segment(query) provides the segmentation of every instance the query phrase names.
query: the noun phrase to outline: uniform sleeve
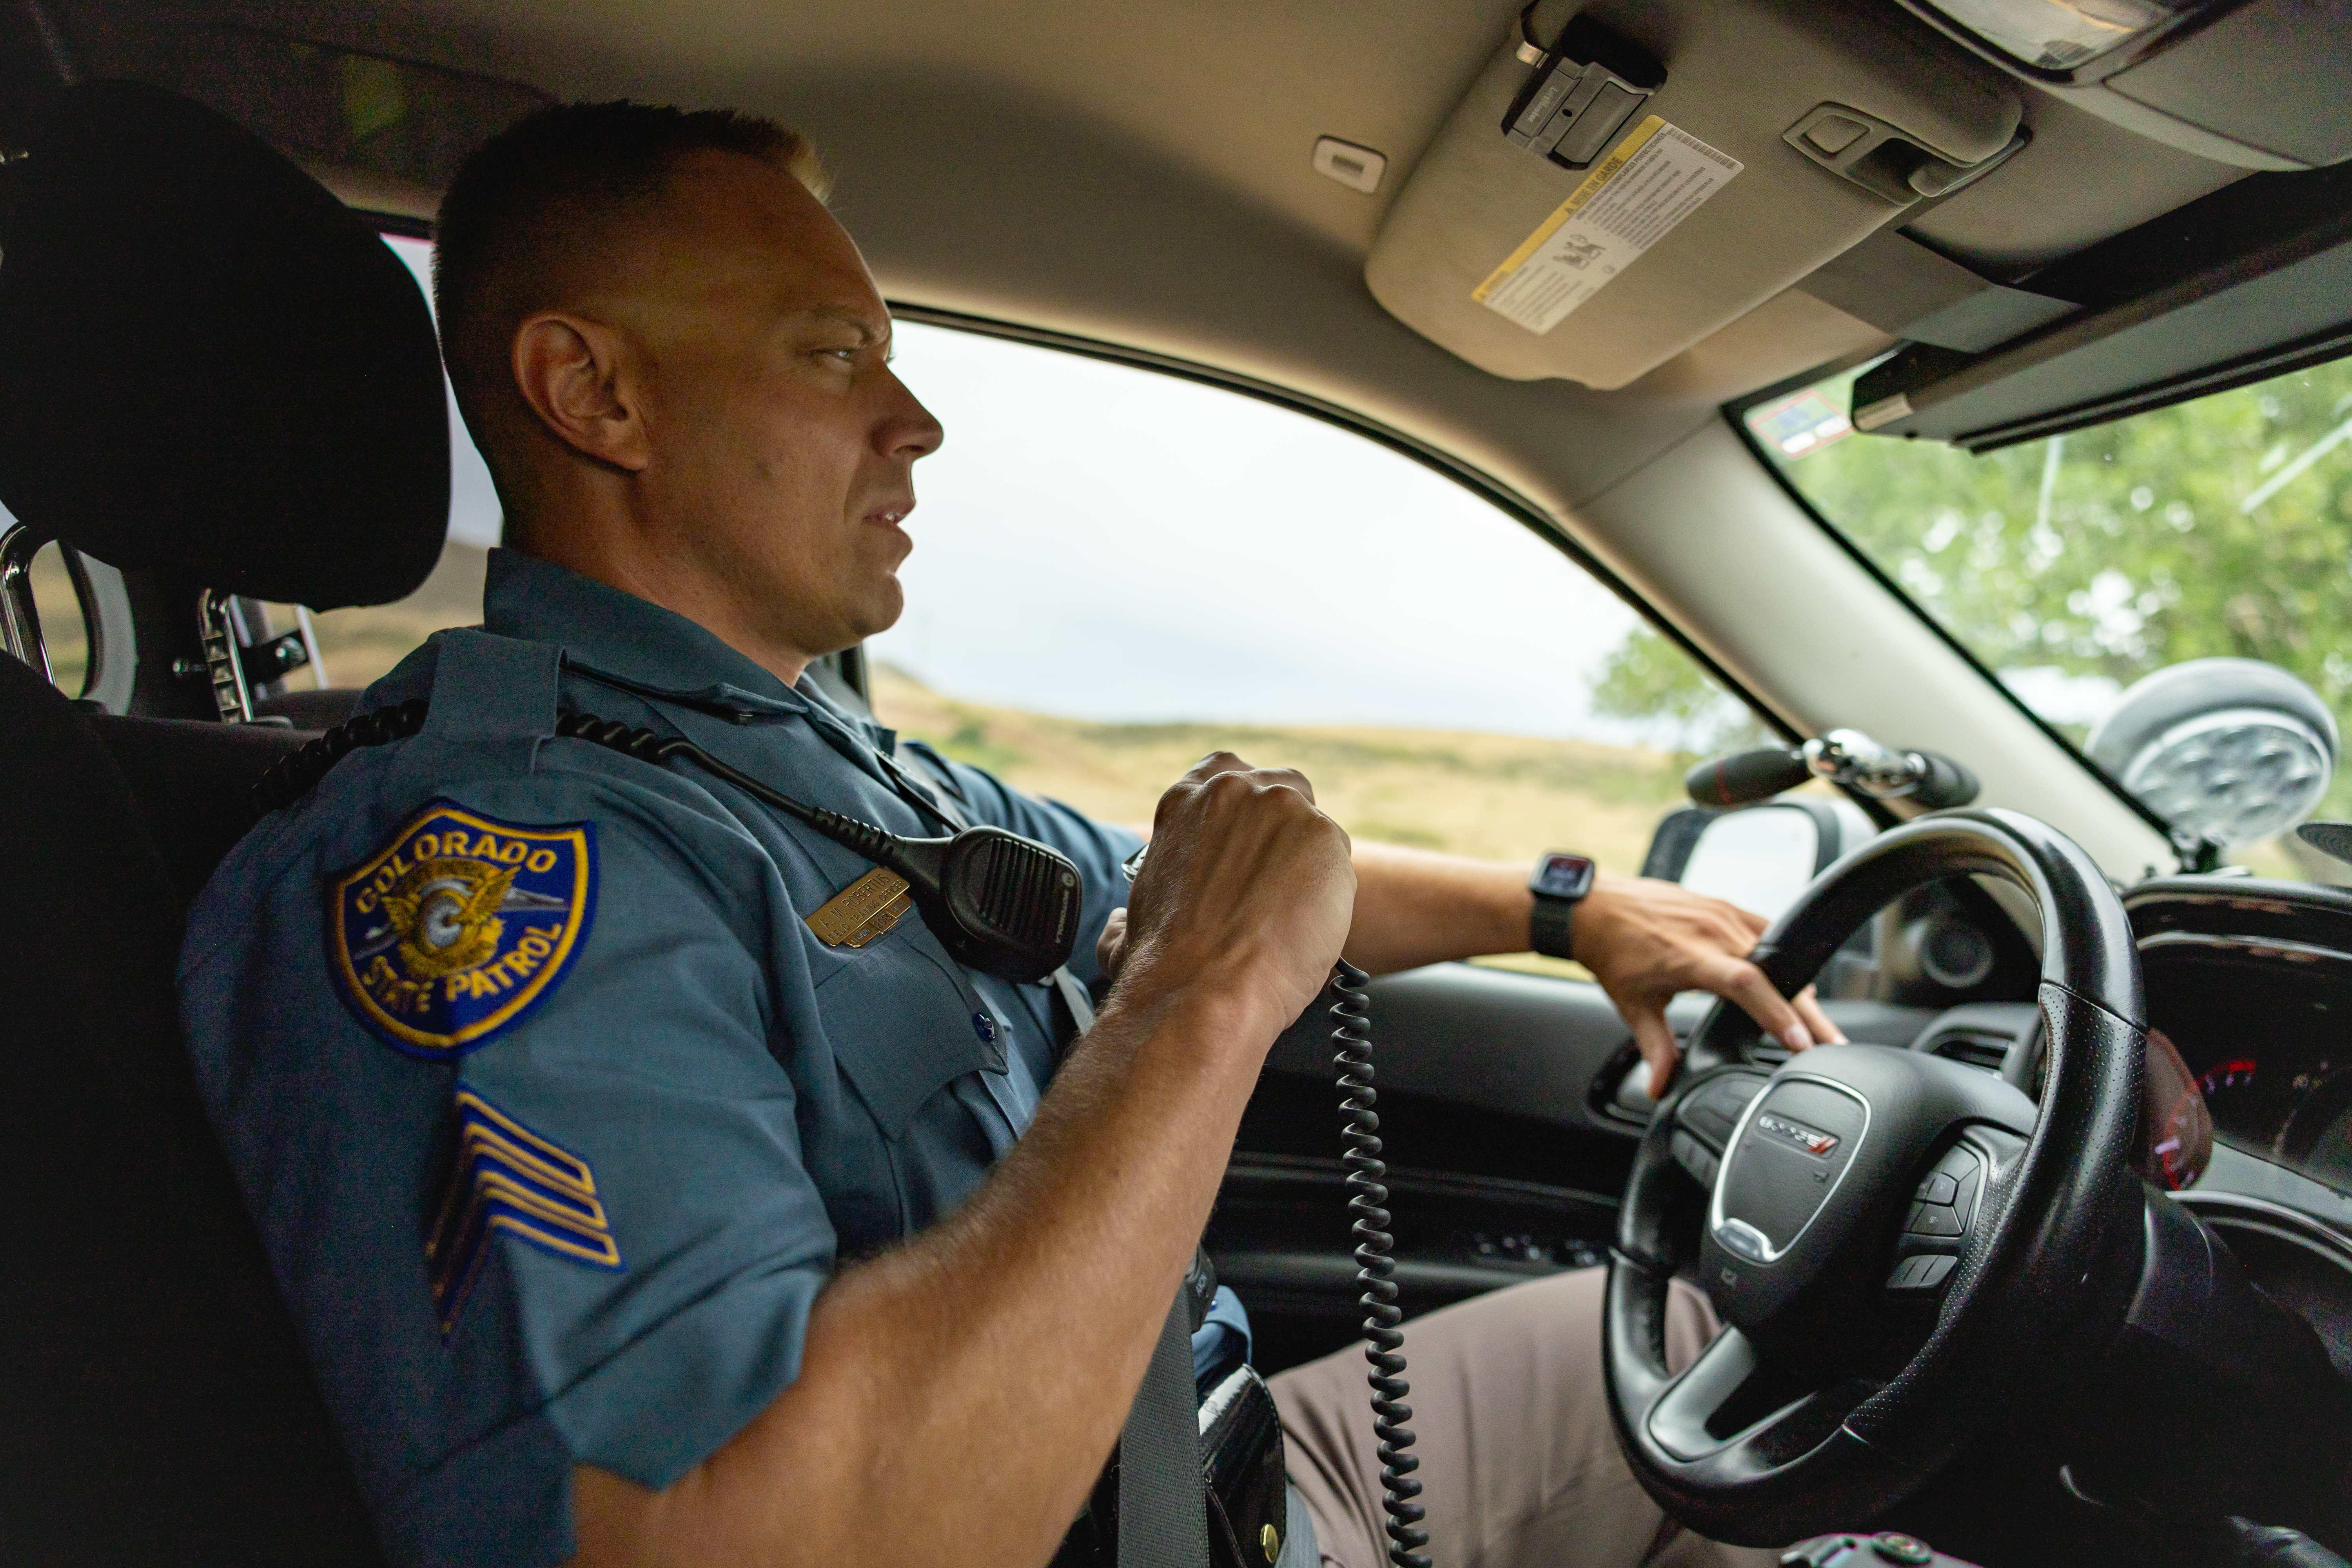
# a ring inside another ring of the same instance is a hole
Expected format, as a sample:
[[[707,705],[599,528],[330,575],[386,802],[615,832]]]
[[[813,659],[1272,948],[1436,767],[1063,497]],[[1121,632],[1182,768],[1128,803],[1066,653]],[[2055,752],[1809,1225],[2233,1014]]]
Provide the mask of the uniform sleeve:
[[[983,770],[948,759],[929,743],[911,740],[904,743],[919,751],[927,764],[952,779],[972,817],[1050,844],[1069,857],[1079,867],[1086,890],[1081,930],[1068,967],[1080,981],[1090,984],[1099,977],[1094,949],[1110,912],[1126,905],[1129,885],[1121,865],[1146,841],[1126,827],[1097,822],[1065,804],[1014,789]]]
[[[755,841],[722,818],[614,782],[541,776],[463,790],[461,803],[481,819],[551,829],[584,822],[593,838],[593,909],[568,959],[519,1021],[457,1058],[422,1194],[420,1242],[448,1401],[470,1404],[475,1390],[509,1389],[511,1418],[499,1426],[474,1418],[447,1432],[455,1447],[384,1522],[413,1561],[475,1561],[472,1551],[444,1556],[477,1513],[492,1518],[525,1495],[548,1499],[542,1539],[570,1540],[570,1465],[591,1463],[656,1489],[671,1484],[736,1434],[797,1376],[809,1310],[835,1268],[835,1234],[803,1157],[797,1087],[769,1047],[778,1009],[774,929],[790,916],[780,876]],[[528,903],[506,918],[518,930],[536,918]]]

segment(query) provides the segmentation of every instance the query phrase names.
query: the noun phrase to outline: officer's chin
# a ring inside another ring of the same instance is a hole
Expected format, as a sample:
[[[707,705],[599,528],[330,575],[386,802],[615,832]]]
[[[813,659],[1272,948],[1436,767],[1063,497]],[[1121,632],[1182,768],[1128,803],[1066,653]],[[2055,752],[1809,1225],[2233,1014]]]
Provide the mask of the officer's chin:
[[[837,646],[822,650],[827,654],[844,651],[891,628],[902,618],[905,607],[905,592],[893,571],[871,590],[847,618],[848,623],[837,636]]]

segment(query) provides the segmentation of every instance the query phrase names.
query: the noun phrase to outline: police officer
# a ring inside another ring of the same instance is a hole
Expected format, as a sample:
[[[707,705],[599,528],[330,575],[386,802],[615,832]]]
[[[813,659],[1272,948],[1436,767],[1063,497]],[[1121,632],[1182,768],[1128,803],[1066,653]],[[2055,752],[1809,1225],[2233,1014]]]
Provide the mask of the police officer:
[[[508,547],[491,557],[482,627],[442,633],[366,693],[365,710],[425,704],[414,736],[354,751],[229,856],[194,909],[181,981],[195,1070],[394,1563],[1040,1563],[1052,1553],[1118,1436],[1195,1245],[1265,1052],[1343,952],[1373,971],[1528,946],[1529,898],[1520,868],[1349,845],[1299,774],[1212,755],[1167,792],[1131,903],[1118,867],[1139,840],[942,759],[900,763],[890,733],[829,701],[804,671],[898,617],[913,467],[942,433],[887,366],[891,322],[855,247],[824,209],[814,156],[789,132],[747,117],[604,104],[544,110],[478,153],[444,203],[436,286],[448,369],[505,506]],[[1415,1326],[1416,1397],[1440,1561],[1507,1563],[1555,1550],[1631,1563],[1673,1537],[1617,1462],[1599,1405],[1592,1275],[1507,1291]],[[991,822],[1059,847],[1085,883],[1077,980],[1116,976],[1089,1030],[1069,1040],[1086,1001],[960,966],[877,868],[709,772],[646,762],[554,732],[566,709],[682,738],[783,794],[913,837]],[[1808,998],[1783,1002],[1743,958],[1761,922],[1672,886],[1602,878],[1575,914],[1575,951],[1621,1005],[1661,1083],[1675,1057],[1663,999],[1694,986],[1732,996],[1792,1047],[1835,1034]],[[1278,1379],[1295,1479],[1326,1561],[1372,1568],[1379,1533],[1358,1361]],[[1204,1327],[1196,1355],[1230,1354],[1241,1320],[1229,1307]]]

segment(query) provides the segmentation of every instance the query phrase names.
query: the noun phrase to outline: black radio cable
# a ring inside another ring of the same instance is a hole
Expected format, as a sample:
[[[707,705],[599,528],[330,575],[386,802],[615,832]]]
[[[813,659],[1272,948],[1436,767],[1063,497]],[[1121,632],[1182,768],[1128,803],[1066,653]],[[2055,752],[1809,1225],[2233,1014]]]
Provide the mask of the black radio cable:
[[[1068,858],[1046,845],[989,824],[963,827],[946,838],[914,838],[789,796],[724,762],[687,739],[566,710],[552,727],[557,737],[583,741],[657,766],[680,757],[856,855],[897,875],[923,922],[955,962],[1020,984],[1044,981],[1066,963],[1079,922],[1083,892],[1078,870]],[[252,788],[256,816],[295,803],[352,750],[415,737],[424,728],[428,706],[420,699],[354,716],[274,764]]]
[[[1341,1097],[1342,1137],[1360,1297],[1370,1385],[1387,1518],[1388,1558],[1394,1568],[1431,1568],[1431,1559],[1418,1550],[1428,1543],[1424,1509],[1415,1501],[1423,1488],[1412,1476],[1420,1462],[1410,1451],[1416,1435],[1405,1425],[1412,1417],[1397,1298],[1388,1198],[1377,1111],[1365,972],[1341,959],[1329,983],[1334,1059]]]

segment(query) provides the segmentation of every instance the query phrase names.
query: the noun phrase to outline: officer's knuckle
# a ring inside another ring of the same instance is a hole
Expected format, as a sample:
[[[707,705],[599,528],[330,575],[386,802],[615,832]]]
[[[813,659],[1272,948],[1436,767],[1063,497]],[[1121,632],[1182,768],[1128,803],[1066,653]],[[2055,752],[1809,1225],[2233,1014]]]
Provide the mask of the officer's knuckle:
[[[1256,786],[1248,773],[1236,771],[1219,773],[1203,781],[1199,789],[1203,797],[1216,807],[1230,809],[1250,799],[1256,792]]]

